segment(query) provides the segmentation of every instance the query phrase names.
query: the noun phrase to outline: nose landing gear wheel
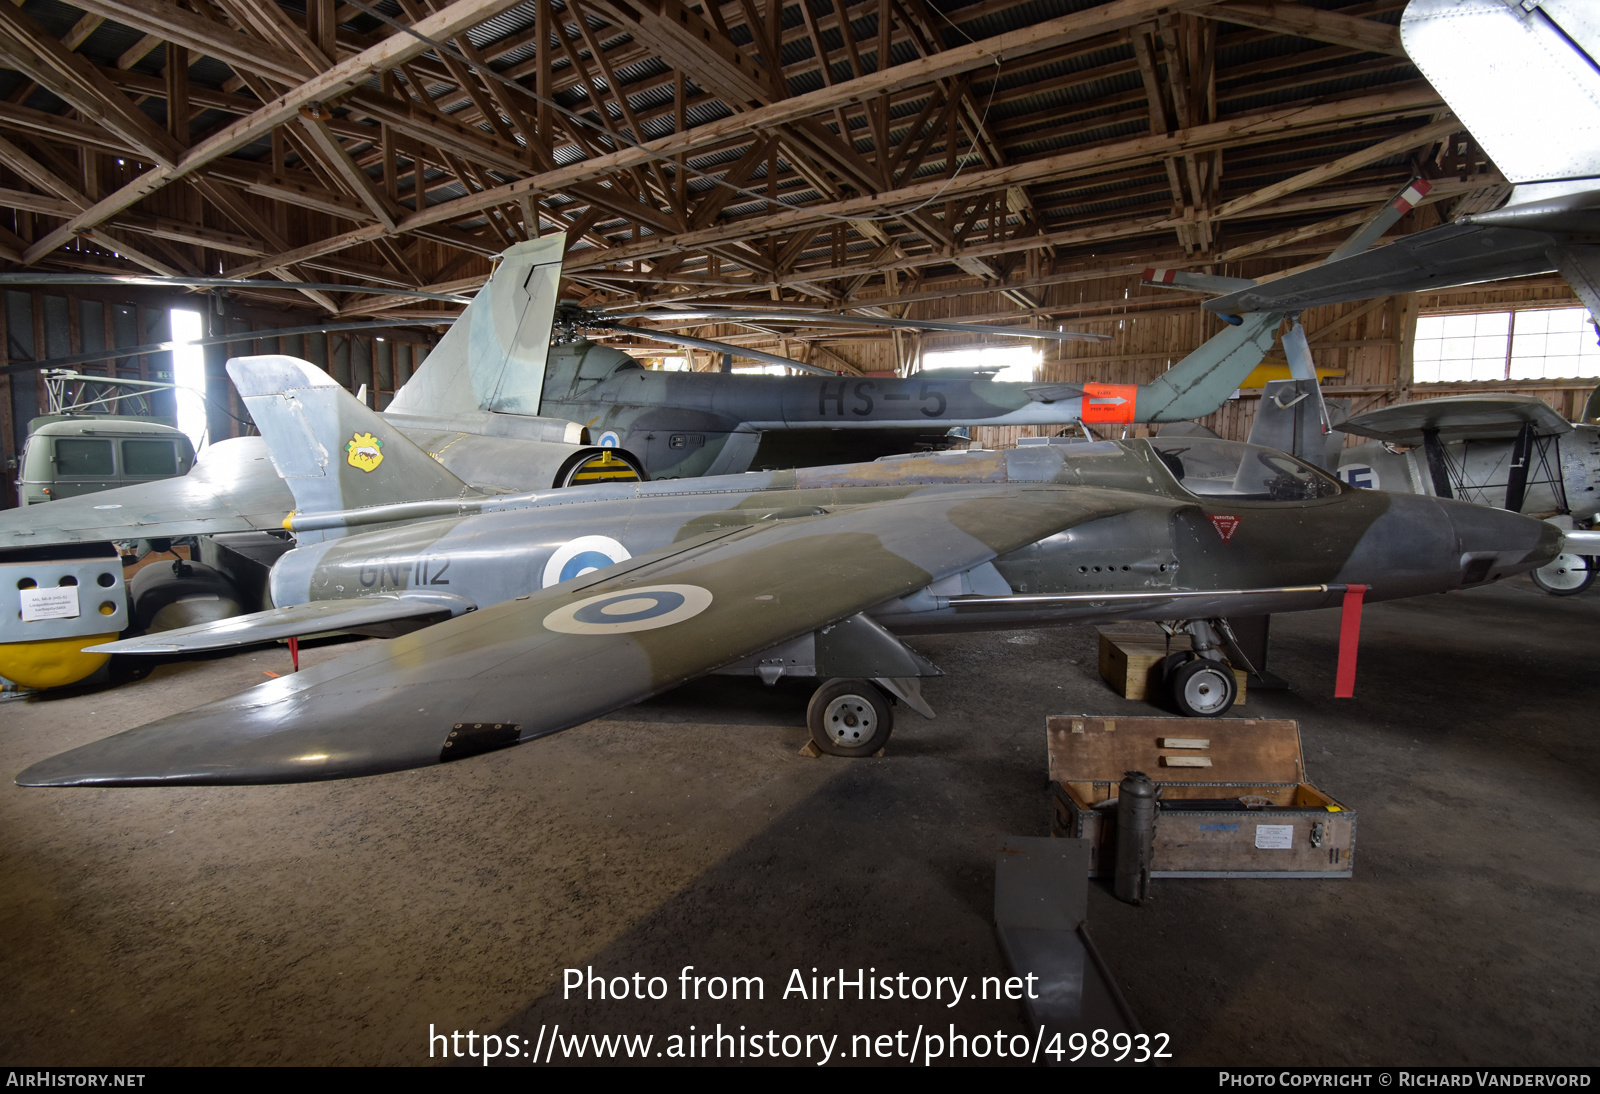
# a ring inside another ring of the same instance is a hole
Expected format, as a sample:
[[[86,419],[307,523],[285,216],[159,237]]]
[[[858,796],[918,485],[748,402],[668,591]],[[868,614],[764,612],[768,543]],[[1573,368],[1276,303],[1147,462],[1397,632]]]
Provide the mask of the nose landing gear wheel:
[[[834,679],[823,684],[812,696],[807,711],[807,723],[814,743],[824,753],[845,757],[861,757],[873,755],[885,745],[893,728],[892,710],[883,692],[870,681],[862,679]]]
[[[1231,708],[1237,696],[1237,682],[1230,667],[1224,663],[1207,659],[1196,659],[1177,667],[1169,676],[1170,695],[1178,712],[1187,717],[1212,717],[1221,715]]]
[[[1563,553],[1551,562],[1531,572],[1530,577],[1541,590],[1550,595],[1569,596],[1585,591],[1594,582],[1597,559],[1592,557]]]

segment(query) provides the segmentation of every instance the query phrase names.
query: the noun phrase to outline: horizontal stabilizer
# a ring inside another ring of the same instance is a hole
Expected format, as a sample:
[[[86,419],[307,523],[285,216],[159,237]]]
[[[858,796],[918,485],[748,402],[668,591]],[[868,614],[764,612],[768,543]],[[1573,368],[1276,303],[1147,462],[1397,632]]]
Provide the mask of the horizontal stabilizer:
[[[1437,291],[1462,285],[1551,272],[1556,266],[1546,252],[1565,242],[1565,237],[1543,231],[1478,224],[1469,219],[1400,238],[1387,246],[1340,259],[1205,302],[1202,306],[1225,317],[1256,312],[1293,312],[1336,303],[1409,292]]]
[[[1029,386],[1025,390],[1027,395],[1034,401],[1047,404],[1084,398],[1085,391],[1082,385],[1062,383]]]
[[[35,506],[14,508],[0,513],[0,548],[44,546],[65,543],[161,538],[222,533],[278,530],[294,503],[290,492],[274,468],[261,437],[225,439],[200,450],[195,467],[186,475],[97,492]]]
[[[448,618],[476,608],[469,599],[451,594],[432,594],[425,596],[374,596],[348,600],[318,601],[275,609],[93,646],[92,652],[147,655],[189,653],[236,647],[337,630],[350,630],[409,619]]]

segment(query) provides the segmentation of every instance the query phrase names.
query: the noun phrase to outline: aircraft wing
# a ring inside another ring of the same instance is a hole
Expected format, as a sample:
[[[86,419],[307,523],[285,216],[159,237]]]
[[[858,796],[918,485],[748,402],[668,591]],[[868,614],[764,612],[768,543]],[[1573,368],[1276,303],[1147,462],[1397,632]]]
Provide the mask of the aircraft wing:
[[[1560,244],[1552,233],[1464,220],[1400,238],[1394,243],[1205,301],[1203,307],[1222,315],[1235,316],[1253,312],[1294,312],[1318,306],[1403,293],[1440,290],[1450,287],[1554,271],[1558,264],[1546,253]]]
[[[1396,404],[1354,416],[1339,425],[1338,430],[1392,443],[1415,446],[1424,444],[1424,430],[1438,430],[1442,440],[1514,439],[1529,423],[1541,437],[1569,433],[1573,427],[1543,400],[1535,396],[1503,395],[1466,395]]]
[[[187,475],[0,512],[0,547],[28,547],[67,543],[162,538],[189,535],[281,529],[284,517],[295,507],[292,496],[268,457],[265,443],[258,437],[225,440],[204,449]]]
[[[312,634],[355,629],[405,620],[458,615],[477,607],[468,598],[446,594],[384,595],[298,604],[88,647],[89,652],[124,654],[176,654],[222,649]]]
[[[429,765],[530,740],[569,728],[831,623],[1079,523],[1146,503],[1140,496],[1058,487],[960,485],[928,488],[900,499],[765,522],[699,542],[671,547],[387,642],[43,761],[17,777],[21,785],[261,784],[353,777]]]

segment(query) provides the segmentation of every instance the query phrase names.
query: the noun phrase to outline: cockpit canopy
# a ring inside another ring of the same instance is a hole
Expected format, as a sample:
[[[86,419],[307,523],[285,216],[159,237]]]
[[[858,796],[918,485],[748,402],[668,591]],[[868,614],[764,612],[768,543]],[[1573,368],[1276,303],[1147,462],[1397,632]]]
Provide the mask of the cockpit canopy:
[[[1337,495],[1342,490],[1337,480],[1309,464],[1282,451],[1233,441],[1191,436],[1151,439],[1149,443],[1182,488],[1199,497],[1251,501],[1303,501]]]

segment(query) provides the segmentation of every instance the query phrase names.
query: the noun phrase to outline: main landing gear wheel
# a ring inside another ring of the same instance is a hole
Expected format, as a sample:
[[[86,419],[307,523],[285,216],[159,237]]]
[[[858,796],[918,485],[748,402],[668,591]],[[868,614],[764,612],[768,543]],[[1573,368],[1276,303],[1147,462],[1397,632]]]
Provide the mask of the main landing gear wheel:
[[[814,743],[824,753],[844,757],[863,757],[872,755],[885,746],[893,727],[892,708],[883,691],[871,681],[860,679],[832,679],[820,686],[812,696],[807,711],[807,723]]]
[[[171,563],[161,562],[147,566],[134,575],[128,585],[132,603],[133,628],[136,633],[151,633],[217,621],[244,613],[243,597],[230,580],[211,567],[201,563],[179,559]]]
[[[1180,665],[1168,677],[1171,698],[1178,713],[1188,717],[1218,717],[1231,708],[1237,697],[1237,682],[1230,666],[1222,662],[1199,658]]]
[[[1578,594],[1590,587],[1594,580],[1597,561],[1595,557],[1563,553],[1550,563],[1532,571],[1530,575],[1534,583],[1547,594],[1557,596],[1569,596]]]

